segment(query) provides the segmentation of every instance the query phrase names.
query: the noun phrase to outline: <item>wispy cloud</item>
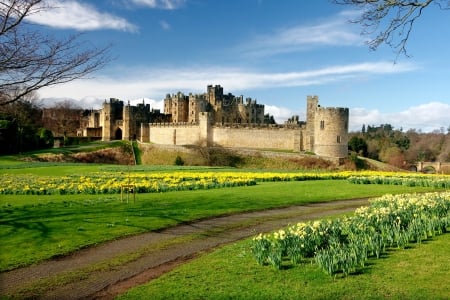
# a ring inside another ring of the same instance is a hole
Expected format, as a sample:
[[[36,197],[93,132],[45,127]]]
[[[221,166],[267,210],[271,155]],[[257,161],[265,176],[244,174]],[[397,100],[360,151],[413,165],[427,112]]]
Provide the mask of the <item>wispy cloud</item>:
[[[363,108],[356,108],[350,109],[350,130],[357,131],[361,130],[363,124],[368,125],[373,125],[378,126],[382,124],[391,124],[394,128],[407,130],[412,129],[421,129],[422,131],[429,132],[440,129],[443,126],[446,130],[450,125],[450,121],[448,117],[450,114],[450,104],[435,101],[416,106],[410,107],[403,111],[391,113],[385,113],[378,110],[367,110]]]
[[[346,80],[363,76],[372,76],[384,74],[408,72],[415,69],[414,65],[406,63],[393,64],[389,62],[373,62],[367,63],[331,66],[319,69],[279,73],[270,73],[234,68],[203,66],[181,68],[177,67],[172,69],[139,69],[134,68],[109,73],[121,74],[120,77],[99,77],[95,79],[77,81],[42,90],[41,97],[61,97],[66,96],[79,99],[88,96],[100,98],[117,97],[127,99],[132,99],[142,97],[163,97],[168,92],[179,91],[196,92],[203,91],[206,85],[212,83],[220,84],[233,91],[240,90],[263,88],[293,87],[318,85]]]
[[[151,8],[167,9],[170,10],[177,9],[184,5],[185,1],[186,0],[128,0],[125,2],[128,2],[135,5],[144,6]]]
[[[73,0],[48,0],[43,3],[50,8],[36,14],[31,15],[27,18],[31,22],[56,28],[81,30],[85,31],[107,29],[133,32],[137,30],[136,26],[130,23],[126,19],[107,13],[98,11],[96,7],[85,3]]]
[[[220,84],[234,93],[251,89],[259,89],[310,86],[342,81],[363,76],[367,77],[414,70],[415,66],[408,64],[393,64],[389,62],[374,62],[357,64],[334,66],[314,70],[280,73],[268,73],[239,69],[201,66],[182,69],[178,68],[168,69],[137,69],[123,70],[108,73],[113,74],[121,74],[121,78],[115,78],[104,76],[100,76],[94,79],[73,81],[69,83],[43,89],[39,92],[42,98],[69,98],[92,104],[95,108],[95,98],[99,107],[102,101],[111,97],[128,100],[147,98],[161,100],[168,93],[174,93],[178,91],[198,93],[204,92],[207,84]],[[275,116],[277,122],[282,122],[298,112],[291,111],[287,108],[262,102],[267,108],[267,112]]]
[[[313,70],[282,73],[261,73],[238,69],[205,67],[178,69],[160,69],[123,71],[119,72],[123,77],[119,78],[103,77],[87,80],[79,80],[66,84],[40,90],[40,97],[59,99],[68,98],[80,101],[83,107],[99,107],[104,100],[113,97],[126,101],[141,102],[144,98],[146,103],[151,103],[152,107],[162,109],[162,100],[167,93],[174,93],[178,91],[198,93],[204,92],[207,84],[220,84],[235,94],[246,89],[271,88],[318,85],[341,81],[362,76],[377,76],[414,70],[414,65],[400,63],[395,65],[389,62],[376,62],[336,66]],[[412,129],[420,129],[424,131],[430,131],[449,126],[450,105],[438,101],[412,107],[400,112],[388,113],[377,110],[369,110],[362,108],[350,108],[350,131],[361,130],[363,124],[369,125],[392,124],[395,128]],[[300,119],[304,120],[302,113],[282,106],[264,103],[263,98],[261,103],[265,104],[266,112],[274,116],[277,122],[282,123],[293,115],[300,115]]]
[[[248,41],[245,45],[240,47],[240,51],[247,55],[256,56],[266,56],[308,50],[315,47],[322,46],[346,46],[363,45],[364,41],[360,34],[348,23],[347,19],[350,12],[346,11],[339,14],[328,20],[318,23],[305,25],[305,24],[277,29],[271,33],[256,36]]]
[[[167,21],[163,20],[162,19],[159,23],[162,29],[166,30],[170,30],[171,26]]]

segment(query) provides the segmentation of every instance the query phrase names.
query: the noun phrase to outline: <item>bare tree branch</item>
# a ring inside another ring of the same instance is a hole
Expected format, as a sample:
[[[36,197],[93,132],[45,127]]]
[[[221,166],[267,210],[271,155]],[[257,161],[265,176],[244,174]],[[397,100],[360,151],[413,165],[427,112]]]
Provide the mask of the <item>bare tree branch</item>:
[[[421,17],[423,11],[433,3],[442,10],[450,9],[450,1],[446,0],[353,0],[330,0],[334,3],[344,5],[350,5],[359,8],[362,12],[356,19],[350,20],[353,23],[358,23],[363,27],[362,34],[370,36],[375,35],[372,39],[367,42],[370,49],[375,50],[382,44],[386,44],[397,52],[397,55],[403,54],[408,57],[407,48],[407,44],[412,32],[414,26],[417,19]]]
[[[42,0],[0,0],[0,106],[14,102],[31,93],[45,87],[68,82],[84,77],[102,68],[111,61],[109,54],[110,45],[100,48],[93,47],[86,42],[80,41],[81,34],[75,35],[65,39],[57,39],[51,36],[44,35],[25,23],[25,18],[30,15],[45,10],[52,9]]]

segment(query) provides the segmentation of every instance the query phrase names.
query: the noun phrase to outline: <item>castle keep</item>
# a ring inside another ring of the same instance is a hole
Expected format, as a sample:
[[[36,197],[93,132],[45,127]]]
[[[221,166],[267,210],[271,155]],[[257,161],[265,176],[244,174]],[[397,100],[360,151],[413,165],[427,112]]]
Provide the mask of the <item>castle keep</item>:
[[[260,124],[264,123],[264,105],[258,104],[252,98],[245,98],[245,104],[243,96],[237,97],[231,94],[224,95],[223,88],[219,85],[214,86],[208,85],[206,94],[198,94],[194,95],[191,93],[187,96],[180,92],[172,95],[168,94],[164,100],[164,114],[171,115],[172,123],[181,123],[185,122],[194,123],[199,123],[199,112],[210,112],[210,120],[214,123],[238,123],[236,124],[249,123]]]
[[[175,145],[194,145],[288,150],[299,152],[312,152],[321,156],[333,158],[346,158],[348,151],[348,132],[349,108],[337,108],[321,107],[317,96],[307,96],[307,103],[306,122],[300,122],[296,116],[282,125],[268,123],[268,118],[264,113],[264,105],[259,104],[253,99],[223,93],[223,88],[219,85],[214,86],[208,85],[206,93],[185,95],[180,92],[172,95],[168,94],[164,100],[164,114],[157,110],[151,110],[150,105],[140,104],[136,106],[124,105],[123,101],[112,99],[108,102],[103,103],[102,109],[92,112],[86,117],[82,131],[83,136],[97,136],[106,141],[117,139],[127,140],[132,139],[158,144]]]

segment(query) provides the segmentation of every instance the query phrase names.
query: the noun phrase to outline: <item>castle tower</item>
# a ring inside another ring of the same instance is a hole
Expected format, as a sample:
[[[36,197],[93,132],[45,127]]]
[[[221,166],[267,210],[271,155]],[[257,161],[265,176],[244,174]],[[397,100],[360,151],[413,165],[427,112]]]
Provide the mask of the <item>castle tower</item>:
[[[316,110],[314,124],[314,153],[321,156],[341,158],[344,158],[348,156],[348,132],[349,112],[349,108],[326,108],[318,107]]]
[[[207,92],[208,100],[211,105],[216,106],[221,105],[220,103],[222,102],[223,96],[223,88],[219,85],[211,86],[213,85],[208,85],[207,88]]]
[[[132,131],[136,131],[131,127],[133,127],[132,116],[132,107],[131,107],[129,102],[128,101],[128,105],[124,106],[123,113],[123,134],[122,139],[125,140],[129,140],[133,137],[130,136]]]
[[[306,134],[304,135],[304,139],[305,139],[303,144],[305,148],[304,150],[307,151],[314,152],[314,146],[315,140],[314,142],[315,128],[315,121],[316,111],[319,107],[318,103],[319,101],[318,96],[307,96],[307,101],[306,124]]]
[[[200,112],[199,115],[199,119],[200,135],[199,133],[200,144],[203,146],[210,146],[212,142],[212,133],[210,119],[210,114],[207,112]]]
[[[109,141],[113,139],[113,137],[111,133],[112,131],[114,115],[113,110],[111,103],[107,103],[105,99],[105,101],[103,104],[101,112],[102,125],[102,140],[105,141]]]
[[[121,140],[122,138],[122,130],[117,124],[122,120],[123,116],[123,102],[117,99],[111,98],[109,102],[104,101],[101,114],[102,124],[102,141]]]

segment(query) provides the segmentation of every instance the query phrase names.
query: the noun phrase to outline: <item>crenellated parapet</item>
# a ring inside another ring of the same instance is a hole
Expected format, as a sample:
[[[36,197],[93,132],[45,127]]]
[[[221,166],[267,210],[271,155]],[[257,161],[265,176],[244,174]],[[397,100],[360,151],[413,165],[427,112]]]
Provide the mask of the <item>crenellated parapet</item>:
[[[95,128],[86,128],[83,132],[89,133],[102,131],[102,140],[127,139],[138,139],[144,142],[149,142],[166,145],[196,145],[264,149],[288,150],[298,152],[311,152],[321,156],[340,159],[347,157],[348,145],[349,108],[340,107],[320,107],[318,96],[307,96],[306,103],[306,120],[302,121],[296,115],[283,124],[274,124],[264,123],[264,105],[258,104],[254,99],[223,93],[223,88],[219,85],[214,86],[208,85],[206,93],[185,95],[180,92],[173,94],[168,94],[164,100],[164,113],[150,109],[150,105],[144,103],[133,106],[117,99],[112,98],[104,103],[102,109],[91,113],[92,120],[84,123],[99,125]]]

